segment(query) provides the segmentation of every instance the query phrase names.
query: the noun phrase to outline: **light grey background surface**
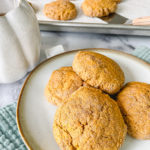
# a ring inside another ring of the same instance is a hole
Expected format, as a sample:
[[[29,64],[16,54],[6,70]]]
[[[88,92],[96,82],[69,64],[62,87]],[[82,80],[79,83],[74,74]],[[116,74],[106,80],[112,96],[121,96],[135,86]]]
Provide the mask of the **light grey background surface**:
[[[45,49],[47,49],[57,45],[63,45],[63,46],[65,50],[69,50],[87,48],[106,48],[119,50],[124,51],[129,53],[133,51],[136,48],[142,46],[146,46],[150,47],[150,37],[131,36],[127,36],[121,35],[123,36],[111,35],[94,34],[88,33],[74,33],[54,32],[42,32],[41,35],[42,44],[41,47],[41,56],[40,61],[42,61],[46,59],[45,53]],[[17,101],[21,88],[25,79],[25,76],[24,78],[14,83],[10,84],[0,84],[0,107],[3,107],[15,101]]]

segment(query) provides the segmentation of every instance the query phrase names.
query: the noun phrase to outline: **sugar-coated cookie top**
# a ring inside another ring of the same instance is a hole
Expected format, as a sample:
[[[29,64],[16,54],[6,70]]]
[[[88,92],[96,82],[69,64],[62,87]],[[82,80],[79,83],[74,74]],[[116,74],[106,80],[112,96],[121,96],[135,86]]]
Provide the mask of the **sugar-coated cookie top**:
[[[77,11],[75,5],[67,0],[56,0],[58,1],[54,1],[47,4],[45,4],[43,12],[44,12],[45,16],[47,16],[49,18],[56,20],[70,20],[75,18],[77,14]]]
[[[101,54],[93,52],[87,51],[81,51],[77,53],[73,61],[72,67],[73,65],[73,69],[81,78],[82,79],[90,85],[94,87],[99,88],[105,92],[109,94],[114,94],[118,92],[123,85],[125,79],[123,71],[117,63],[111,59]]]
[[[68,101],[63,104],[58,108],[54,118],[53,131],[56,141],[62,150],[105,150],[103,149],[112,150],[119,150],[123,142],[126,135],[126,126],[117,104],[117,103],[106,94],[104,94],[101,90],[89,87],[81,87],[72,94]]]
[[[150,84],[138,82],[129,82],[121,91],[118,95],[117,100],[119,106],[122,112],[126,123],[127,123],[128,129],[128,133],[135,138],[140,139],[150,139]]]

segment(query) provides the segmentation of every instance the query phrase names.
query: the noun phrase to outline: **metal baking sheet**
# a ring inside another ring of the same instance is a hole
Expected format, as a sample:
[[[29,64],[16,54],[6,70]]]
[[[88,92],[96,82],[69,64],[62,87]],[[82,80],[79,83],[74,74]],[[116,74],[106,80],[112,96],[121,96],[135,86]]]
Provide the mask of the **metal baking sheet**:
[[[39,21],[40,26],[40,30],[45,31],[57,31],[74,32],[84,32],[95,33],[112,34],[132,35],[146,36],[150,36],[150,26],[136,26],[130,25],[112,24],[108,24],[90,23],[83,23],[61,22],[62,23],[55,21]]]
[[[71,0],[76,6],[78,13],[77,17],[73,20],[67,21],[55,21],[46,17],[43,13],[43,8],[45,4],[55,0],[28,0],[36,10],[36,15],[40,25],[40,29],[46,31],[58,31],[77,32],[90,32],[95,33],[114,34],[137,35],[139,35],[150,36],[150,26],[136,26],[124,24],[108,24],[100,19],[101,18],[91,18],[84,15],[81,9],[81,3],[85,0]],[[121,0],[116,11],[119,14],[129,19],[129,20],[150,14],[150,0],[142,0],[136,1],[138,0]]]

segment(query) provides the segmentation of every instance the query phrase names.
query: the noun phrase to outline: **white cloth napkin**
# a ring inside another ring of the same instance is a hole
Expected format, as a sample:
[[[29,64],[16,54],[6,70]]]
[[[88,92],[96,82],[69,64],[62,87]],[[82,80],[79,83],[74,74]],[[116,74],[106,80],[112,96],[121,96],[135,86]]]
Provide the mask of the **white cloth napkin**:
[[[3,13],[1,14],[6,13],[11,10],[15,8],[19,5],[19,1],[21,0],[0,0],[0,14]]]

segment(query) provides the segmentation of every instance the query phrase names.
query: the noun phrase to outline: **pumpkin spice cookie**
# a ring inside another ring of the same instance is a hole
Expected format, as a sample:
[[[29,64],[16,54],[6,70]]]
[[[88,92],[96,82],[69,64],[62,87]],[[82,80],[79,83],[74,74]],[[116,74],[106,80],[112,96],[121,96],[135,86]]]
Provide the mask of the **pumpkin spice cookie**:
[[[44,8],[43,12],[44,11],[45,16],[47,16],[49,18],[56,20],[70,20],[74,19],[77,15],[77,11],[75,5],[72,3],[68,1],[70,0],[58,0],[47,4],[45,4]]]
[[[128,133],[132,136],[137,139],[150,139],[150,84],[143,83],[139,82],[130,82],[125,86],[119,94],[117,98],[117,101],[123,115],[128,128]]]
[[[117,3],[120,3],[122,1],[120,0],[111,0]]]
[[[73,71],[72,67],[63,67],[59,69],[54,71],[51,76],[49,81],[45,89],[45,95],[48,101],[53,104],[58,105],[59,105],[66,101],[72,93],[78,89],[79,87],[83,85],[83,82],[79,76]]]
[[[93,17],[101,17],[108,16],[110,14],[115,12],[117,7],[118,0],[84,0],[84,2],[82,4],[82,8],[83,12],[86,16]]]
[[[71,95],[68,101],[64,103],[57,109],[54,120],[53,129],[53,133],[56,141],[62,150],[119,150],[125,138],[127,129],[122,116],[118,107],[117,103],[106,94],[105,94],[100,90],[93,88],[85,87],[81,87]]]
[[[100,88],[103,91],[109,94],[114,94],[118,92],[123,85],[125,79],[124,74],[120,67],[116,62],[109,58],[101,54],[93,52],[87,51],[81,51],[77,53],[73,61],[72,68],[73,66],[73,69],[81,78],[83,80],[88,84],[96,88]]]

